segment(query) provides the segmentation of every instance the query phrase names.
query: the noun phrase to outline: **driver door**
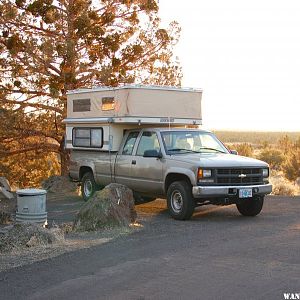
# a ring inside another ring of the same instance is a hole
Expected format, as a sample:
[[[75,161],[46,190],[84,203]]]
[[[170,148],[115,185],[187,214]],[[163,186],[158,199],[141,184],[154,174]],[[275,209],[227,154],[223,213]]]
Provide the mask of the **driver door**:
[[[132,157],[131,172],[131,185],[134,191],[155,195],[159,195],[163,193],[164,188],[163,177],[163,168],[165,160],[163,158],[153,157],[145,157],[143,156],[146,150],[156,150],[159,154],[161,151],[161,146],[156,132],[144,131],[141,136],[137,147],[136,152]]]

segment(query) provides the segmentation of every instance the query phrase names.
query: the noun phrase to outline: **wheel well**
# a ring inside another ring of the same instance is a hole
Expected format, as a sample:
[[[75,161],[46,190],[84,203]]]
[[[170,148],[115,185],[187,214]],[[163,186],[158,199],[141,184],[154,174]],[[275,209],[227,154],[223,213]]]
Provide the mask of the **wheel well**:
[[[88,172],[92,172],[93,175],[93,172],[91,168],[89,167],[84,166],[80,168],[79,175],[79,179],[81,180],[84,174]]]
[[[165,180],[165,191],[166,193],[168,189],[171,184],[176,181],[185,181],[191,184],[191,182],[188,176],[183,174],[177,173],[172,173],[168,174]]]

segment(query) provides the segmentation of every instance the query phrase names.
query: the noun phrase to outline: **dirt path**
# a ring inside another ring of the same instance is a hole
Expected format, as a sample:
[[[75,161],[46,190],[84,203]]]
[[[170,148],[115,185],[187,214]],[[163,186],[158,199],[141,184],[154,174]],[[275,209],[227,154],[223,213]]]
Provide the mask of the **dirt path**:
[[[222,207],[199,207],[190,221],[181,222],[172,220],[168,215],[164,201],[159,200],[138,207],[138,214],[144,229],[105,244],[63,254],[55,258],[1,273],[0,280],[1,296],[6,299],[122,299],[269,299],[284,299],[283,293],[298,293],[300,284],[300,262],[299,258],[300,236],[300,223],[299,219],[300,197],[267,197],[263,211],[257,218],[241,217],[234,206]]]
[[[138,226],[133,226],[130,228],[119,228],[108,230],[102,232],[68,233],[72,226],[72,223],[77,213],[80,209],[84,202],[81,197],[74,193],[47,193],[47,199],[46,208],[48,215],[48,226],[62,226],[67,232],[65,236],[65,241],[58,244],[54,244],[46,246],[37,246],[33,248],[23,249],[19,249],[9,253],[1,253],[0,258],[1,262],[0,267],[0,271],[2,271],[50,258],[58,256],[64,253],[86,248],[106,243],[120,236],[129,234],[141,228]],[[2,208],[12,213],[14,218],[15,214],[16,200],[10,200],[8,201],[2,202]],[[5,232],[12,224],[0,225],[0,234]]]

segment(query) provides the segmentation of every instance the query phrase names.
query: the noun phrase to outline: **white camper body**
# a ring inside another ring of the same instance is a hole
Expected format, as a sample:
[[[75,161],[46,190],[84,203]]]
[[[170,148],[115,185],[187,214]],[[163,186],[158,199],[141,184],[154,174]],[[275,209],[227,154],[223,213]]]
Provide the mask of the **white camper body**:
[[[181,127],[191,125],[197,126],[202,124],[201,104],[202,90],[182,88],[152,86],[130,85],[116,88],[110,88],[106,87],[74,90],[67,93],[67,118],[65,119],[66,127],[66,146],[70,149],[77,149],[105,151],[118,151],[125,129],[131,129],[141,127],[155,127],[167,126],[172,127],[177,126]]]

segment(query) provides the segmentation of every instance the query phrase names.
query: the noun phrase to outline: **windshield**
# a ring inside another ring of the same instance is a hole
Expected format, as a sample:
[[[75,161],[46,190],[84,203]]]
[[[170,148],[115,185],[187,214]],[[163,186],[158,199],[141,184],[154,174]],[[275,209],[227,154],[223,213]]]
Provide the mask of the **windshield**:
[[[217,153],[215,152],[224,153],[228,153],[228,150],[224,146],[212,133],[199,131],[167,131],[162,133],[162,138],[164,142],[167,154],[193,153]]]

